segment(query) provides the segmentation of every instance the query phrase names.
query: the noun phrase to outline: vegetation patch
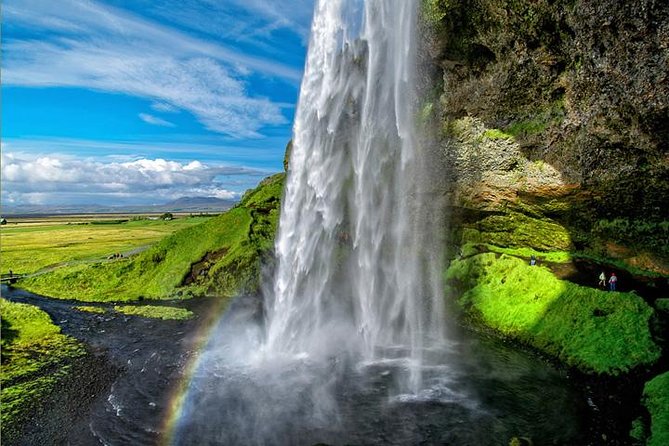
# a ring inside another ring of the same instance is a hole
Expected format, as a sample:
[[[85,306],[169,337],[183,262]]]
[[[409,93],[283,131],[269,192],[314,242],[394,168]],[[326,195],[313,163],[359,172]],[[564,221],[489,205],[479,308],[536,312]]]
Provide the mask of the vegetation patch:
[[[106,309],[101,307],[93,306],[75,306],[74,308],[77,310],[84,312],[94,313],[99,314],[104,314],[106,311]]]
[[[530,345],[584,371],[616,375],[640,365],[654,363],[660,356],[660,349],[652,340],[648,323],[654,311],[641,298],[632,293],[606,292],[557,279],[546,267],[528,265],[524,260],[505,255],[485,253],[452,262],[446,274],[450,291],[462,293],[459,303],[473,316],[477,317],[481,322],[505,335]]]
[[[640,219],[620,218],[610,220],[604,219],[596,221],[592,230],[593,235],[604,240],[611,240],[622,244],[640,249],[647,249],[653,252],[657,252],[667,258],[669,258],[669,221],[649,221]]]
[[[182,218],[171,221],[135,220],[122,223],[92,225],[88,224],[68,224],[58,219],[50,223],[33,225],[20,223],[15,226],[4,226],[0,232],[1,262],[3,274],[11,270],[15,273],[26,274],[32,273],[44,268],[70,263],[102,260],[115,253],[123,253],[155,242],[173,232],[202,223],[203,218]]]
[[[423,0],[421,6],[421,12],[422,16],[425,21],[433,26],[437,26],[446,16],[448,8],[448,0]]]
[[[484,243],[516,249],[532,249],[538,251],[569,251],[572,247],[571,236],[563,226],[547,218],[540,219],[530,217],[524,214],[511,212],[506,214],[490,215],[477,222],[475,228],[468,228],[468,232],[463,232],[464,242],[473,242]]]
[[[170,296],[174,289],[180,285],[191,264],[197,261],[213,248],[238,243],[247,231],[251,220],[247,210],[239,208],[201,224],[177,232],[161,240],[150,248],[131,258],[120,259],[113,262],[102,262],[61,267],[51,272],[23,280],[19,285],[35,293],[61,298],[71,298],[85,301],[134,300],[142,298],[158,298]]]
[[[193,313],[189,310],[182,308],[163,306],[152,306],[146,305],[142,306],[127,305],[123,306],[114,306],[114,310],[122,314],[167,320],[185,320],[193,317]]]
[[[658,298],[660,299],[656,299],[655,304],[656,308],[661,311],[668,312],[669,312],[669,298]]]
[[[0,372],[0,381],[1,387],[0,400],[3,441],[11,442],[19,436],[21,426],[33,410],[39,407],[40,403],[71,371],[73,360],[84,356],[86,352],[82,345],[74,339],[60,333],[60,328],[54,325],[47,314],[34,306],[10,302],[0,298],[0,310],[2,314],[1,340],[2,350],[2,368]]]
[[[574,257],[572,253],[568,251],[549,251],[547,252],[534,250],[530,248],[506,248],[488,244],[486,246],[489,251],[501,254],[506,254],[517,257],[529,258],[533,256],[538,260],[555,263],[569,263]]]
[[[647,446],[664,446],[669,444],[669,372],[665,372],[646,383],[643,393],[643,402],[650,414],[651,418],[650,437],[647,442]]]
[[[493,128],[491,129],[484,130],[483,137],[492,140],[500,140],[505,139],[512,140],[514,139],[513,135],[504,132],[498,129]]]

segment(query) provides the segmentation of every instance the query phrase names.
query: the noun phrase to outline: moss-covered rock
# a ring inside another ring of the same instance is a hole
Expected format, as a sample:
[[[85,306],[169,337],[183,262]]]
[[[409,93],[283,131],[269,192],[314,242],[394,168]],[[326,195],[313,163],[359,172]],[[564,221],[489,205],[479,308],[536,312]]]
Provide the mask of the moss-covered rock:
[[[645,385],[643,393],[643,402],[649,412],[651,417],[650,436],[647,441],[647,446],[664,446],[669,444],[669,371],[654,378]]]
[[[541,251],[560,251],[569,250],[572,246],[570,235],[562,226],[548,219],[532,218],[520,213],[511,212],[503,214],[490,215],[478,221],[473,229],[464,232],[464,242],[490,243],[499,246],[514,248],[528,248]]]
[[[654,310],[634,293],[604,292],[557,279],[548,269],[540,266],[531,266],[525,261],[511,256],[492,253],[483,253],[453,261],[445,275],[450,291],[461,296],[459,302],[472,318],[504,335],[525,343],[586,372],[616,374],[628,371],[635,367],[654,363],[660,356],[660,349],[652,339],[649,322]]]
[[[666,161],[669,113],[669,85],[665,68],[669,62],[666,39],[669,28],[669,3],[647,0],[632,2],[570,0],[525,2],[512,0],[423,0],[423,17],[431,30],[426,38],[427,52],[440,73],[434,83],[443,86],[435,112],[442,124],[441,144],[447,160],[446,175],[450,176],[449,192],[455,215],[469,223],[477,222],[469,211],[519,212],[536,219],[546,219],[565,228],[576,250],[626,262],[632,266],[669,275],[666,229],[668,224],[669,165]]]

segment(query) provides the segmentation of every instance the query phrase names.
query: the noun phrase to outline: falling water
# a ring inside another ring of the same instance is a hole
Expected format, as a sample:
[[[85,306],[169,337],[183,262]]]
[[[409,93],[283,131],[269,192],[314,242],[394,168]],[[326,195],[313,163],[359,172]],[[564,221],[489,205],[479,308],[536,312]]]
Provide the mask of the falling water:
[[[442,293],[440,288],[439,223],[425,196],[426,175],[416,125],[417,118],[415,89],[417,0],[319,0],[316,5],[306,66],[294,128],[294,139],[276,249],[278,264],[271,298],[268,302],[266,352],[312,358],[349,357],[363,362],[397,361],[408,371],[405,390],[417,391],[421,383],[420,369],[426,350],[441,345],[444,335]]]

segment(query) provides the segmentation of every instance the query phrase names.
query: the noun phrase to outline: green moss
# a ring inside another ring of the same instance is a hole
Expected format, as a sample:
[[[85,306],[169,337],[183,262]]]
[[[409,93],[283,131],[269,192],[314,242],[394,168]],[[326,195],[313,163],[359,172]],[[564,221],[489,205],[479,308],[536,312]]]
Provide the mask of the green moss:
[[[284,171],[287,172],[289,167],[289,164],[293,146],[293,143],[292,138],[287,144],[285,151],[283,162]]]
[[[660,299],[656,299],[655,304],[656,309],[661,311],[668,312],[669,312],[669,298],[658,298]]]
[[[446,16],[448,10],[449,4],[449,0],[423,0],[421,5],[421,9],[422,17],[426,22],[434,26],[438,25]]]
[[[75,306],[74,308],[80,311],[85,312],[100,314],[104,314],[106,312],[105,308],[94,306]]]
[[[0,298],[0,310],[2,314],[2,368],[0,372],[0,383],[1,387],[0,400],[3,439],[9,442],[16,437],[22,423],[26,421],[31,412],[69,373],[74,360],[85,355],[84,347],[73,338],[61,334],[59,327],[53,324],[47,314],[39,309],[30,305],[13,303]]]
[[[641,298],[631,293],[605,292],[559,280],[547,269],[539,266],[530,266],[523,260],[503,255],[499,259],[493,252],[451,262],[446,276],[451,292],[462,292],[460,303],[469,313],[478,317],[482,323],[506,335],[528,344],[558,358],[568,364],[588,372],[615,374],[627,371],[639,365],[652,363],[660,357],[660,350],[652,340],[649,328],[649,320],[654,311]]]
[[[573,258],[573,253],[566,251],[554,251],[544,252],[535,250],[528,248],[505,248],[492,245],[487,245],[488,250],[498,253],[519,257],[529,258],[534,255],[538,260],[555,263],[569,263]]]
[[[420,111],[419,118],[419,126],[425,127],[430,121],[434,116],[434,103],[431,101],[427,101],[422,107]]]
[[[274,207],[273,205],[279,201],[282,195],[283,189],[283,185],[285,177],[285,173],[280,173],[269,177],[260,182],[257,188],[248,190],[244,195],[238,206],[242,207],[251,208],[270,209]]]
[[[533,218],[523,214],[510,212],[506,214],[492,215],[484,218],[477,223],[475,228],[479,233],[479,242],[512,248],[529,248],[540,251],[566,251],[572,248],[570,233],[561,225],[547,218]]]
[[[506,132],[510,135],[514,136],[529,135],[538,134],[543,132],[548,126],[548,122],[540,118],[533,120],[527,120],[517,121],[512,124],[506,128]]]
[[[128,305],[122,306],[114,306],[114,310],[122,314],[138,316],[149,318],[168,320],[185,320],[193,317],[193,313],[187,309],[174,307],[162,306],[151,306],[147,305],[141,306]]]
[[[648,439],[647,446],[664,446],[669,444],[669,372],[665,372],[646,383],[643,393],[643,401],[650,414],[651,418],[650,438]]]
[[[514,138],[512,134],[506,133],[501,130],[493,128],[494,129],[488,129],[483,133],[483,137],[492,140],[503,140],[501,139],[513,140]]]
[[[646,426],[641,418],[636,418],[632,423],[631,429],[629,434],[631,439],[635,440],[635,444],[645,444],[647,437]]]

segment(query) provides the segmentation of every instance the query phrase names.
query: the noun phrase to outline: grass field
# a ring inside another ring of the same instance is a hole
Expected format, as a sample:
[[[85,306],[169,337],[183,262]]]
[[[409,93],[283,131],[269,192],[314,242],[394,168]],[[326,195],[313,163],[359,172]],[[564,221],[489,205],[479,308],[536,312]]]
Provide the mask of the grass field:
[[[182,217],[169,221],[141,219],[121,215],[115,216],[87,215],[89,216],[62,216],[20,219],[14,220],[0,229],[0,271],[4,274],[10,270],[14,273],[29,274],[51,266],[102,259],[114,253],[127,253],[137,248],[151,244],[174,232],[206,221],[209,217]]]

